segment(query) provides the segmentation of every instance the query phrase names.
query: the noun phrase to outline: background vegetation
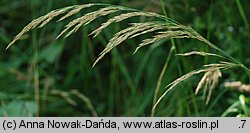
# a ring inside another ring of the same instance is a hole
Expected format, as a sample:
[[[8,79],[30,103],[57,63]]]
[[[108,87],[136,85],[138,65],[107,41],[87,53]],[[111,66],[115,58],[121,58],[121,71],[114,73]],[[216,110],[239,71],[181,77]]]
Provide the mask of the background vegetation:
[[[66,39],[54,40],[65,24],[53,22],[41,29],[36,29],[27,34],[6,52],[5,47],[21,29],[33,19],[45,14],[54,9],[76,4],[93,3],[107,3],[135,8],[141,10],[163,14],[164,9],[169,17],[185,25],[189,25],[204,37],[209,40],[244,64],[245,66],[250,67],[250,29],[249,25],[250,13],[247,0],[166,0],[161,1],[157,0],[111,0],[107,1],[93,0],[51,0],[47,1],[39,0],[0,0],[0,104],[0,116],[150,116],[154,93],[160,73],[167,58],[171,45],[171,40],[164,40],[141,49],[136,54],[132,55],[142,38],[131,39],[113,50],[92,69],[92,65],[100,52],[115,33],[124,28],[127,23],[136,22],[151,21],[147,18],[132,18],[117,24],[113,24],[103,31],[96,39],[92,39],[88,34],[95,29],[110,16],[107,16],[84,27],[72,36]],[[223,75],[214,91],[210,101],[207,106],[201,93],[195,95],[194,91],[201,78],[202,74],[189,79],[168,93],[156,109],[155,116],[250,116],[250,94],[225,88],[224,83],[230,81],[240,81],[249,85],[249,78],[243,70],[236,69],[223,72]],[[164,87],[175,79],[205,64],[216,62],[216,57],[202,57],[196,56],[186,57],[172,56],[162,80],[160,93],[164,92]],[[176,53],[183,53],[192,50],[212,52],[209,48],[200,42],[190,39],[179,40],[175,38],[174,42],[177,48]],[[84,11],[76,15],[84,15]]]

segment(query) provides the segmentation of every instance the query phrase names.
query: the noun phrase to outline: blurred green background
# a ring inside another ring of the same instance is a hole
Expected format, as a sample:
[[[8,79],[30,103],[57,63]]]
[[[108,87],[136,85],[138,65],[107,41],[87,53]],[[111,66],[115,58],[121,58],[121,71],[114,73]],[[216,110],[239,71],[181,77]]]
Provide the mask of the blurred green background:
[[[93,39],[88,34],[113,15],[104,17],[82,28],[72,36],[66,39],[55,39],[65,24],[74,17],[58,23],[52,22],[43,28],[34,30],[27,34],[7,51],[4,50],[8,44],[20,30],[33,19],[45,14],[54,9],[76,4],[95,3],[107,3],[125,6],[145,11],[149,11],[162,14],[162,6],[166,9],[168,16],[182,24],[191,26],[200,34],[237,59],[250,68],[250,62],[250,12],[248,0],[163,0],[163,3],[158,0],[111,0],[107,1],[95,0],[0,0],[0,116],[150,116],[155,88],[161,71],[168,54],[171,45],[169,40],[164,40],[141,49],[138,53],[132,55],[135,49],[142,39],[138,38],[129,40],[113,50],[92,69],[92,65],[99,54],[113,34],[124,28],[130,22],[151,21],[146,18],[132,18],[117,24],[113,24],[103,31],[97,38]],[[156,116],[250,116],[250,95],[236,90],[231,90],[224,87],[225,81],[240,81],[249,85],[249,80],[244,71],[236,69],[223,72],[223,76],[213,93],[210,103],[206,107],[202,94],[195,95],[194,91],[202,75],[195,76],[177,87],[166,96],[156,109]],[[164,86],[182,75],[200,67],[204,64],[216,62],[217,58],[211,57],[183,57],[173,56],[163,78],[160,93],[164,92]],[[174,39],[177,46],[177,53],[182,53],[194,50],[213,52],[205,45],[195,40],[184,39],[180,40]],[[88,11],[84,10],[75,17],[80,16]]]

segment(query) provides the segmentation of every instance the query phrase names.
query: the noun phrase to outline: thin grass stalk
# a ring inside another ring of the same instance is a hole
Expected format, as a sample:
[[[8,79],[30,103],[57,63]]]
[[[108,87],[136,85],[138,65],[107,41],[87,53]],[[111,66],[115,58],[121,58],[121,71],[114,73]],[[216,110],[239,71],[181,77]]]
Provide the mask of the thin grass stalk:
[[[244,23],[247,30],[249,30],[250,29],[249,25],[250,27],[249,22],[246,16],[242,5],[240,0],[235,0],[240,13],[242,19]]]
[[[40,96],[39,81],[39,73],[37,69],[38,68],[36,68],[34,76],[34,84],[35,94],[34,92],[35,96],[36,108],[36,115],[35,113],[36,117],[39,117],[40,113]]]
[[[156,88],[155,89],[153,101],[153,104],[154,106],[157,100],[158,94],[161,87],[163,77],[165,73],[169,63],[172,56],[172,54],[176,54],[177,52],[176,46],[173,38],[170,38],[171,42],[171,46],[172,45],[169,53],[166,60],[162,70],[158,79]],[[160,0],[163,12],[165,17],[168,18],[168,17],[164,4],[163,0]],[[151,112],[151,116],[152,118],[155,114],[155,108],[152,107]],[[180,69],[180,65],[178,63],[178,69]]]
[[[174,49],[173,44],[172,46],[166,60],[162,70],[161,71],[160,75],[158,79],[156,88],[154,93],[153,104],[154,106],[157,100],[158,95],[162,82],[163,77],[165,73],[169,63],[174,51]],[[154,117],[155,113],[155,108],[152,108],[151,113],[151,117]]]

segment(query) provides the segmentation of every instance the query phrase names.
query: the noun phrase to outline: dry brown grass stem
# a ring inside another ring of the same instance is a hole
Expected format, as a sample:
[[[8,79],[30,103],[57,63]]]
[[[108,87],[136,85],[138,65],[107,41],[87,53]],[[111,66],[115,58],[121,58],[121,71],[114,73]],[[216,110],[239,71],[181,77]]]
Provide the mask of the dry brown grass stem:
[[[81,100],[85,103],[86,103],[87,107],[90,111],[94,117],[97,117],[98,115],[95,109],[94,108],[93,104],[91,102],[88,97],[81,93],[77,90],[72,90],[68,92],[57,90],[51,90],[50,93],[54,95],[59,95],[65,99],[65,101],[67,101],[70,105],[75,106],[79,105],[78,104],[78,103],[70,97],[75,96]]]

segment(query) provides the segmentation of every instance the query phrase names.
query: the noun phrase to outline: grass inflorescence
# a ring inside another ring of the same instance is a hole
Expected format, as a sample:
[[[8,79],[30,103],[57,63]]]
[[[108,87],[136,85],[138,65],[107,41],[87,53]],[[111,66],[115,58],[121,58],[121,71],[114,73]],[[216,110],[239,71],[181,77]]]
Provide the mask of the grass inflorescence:
[[[218,83],[223,71],[234,68],[243,68],[248,75],[250,75],[249,69],[237,60],[215,45],[203,37],[192,28],[188,26],[183,25],[165,16],[158,14],[150,12],[145,12],[125,7],[105,4],[87,4],[83,5],[76,5],[54,10],[45,15],[38,18],[32,21],[26,26],[22,30],[9,44],[6,49],[7,49],[11,46],[23,36],[28,32],[36,28],[42,28],[47,24],[54,19],[58,22],[60,22],[70,18],[86,8],[90,8],[94,6],[98,6],[101,8],[98,10],[92,11],[74,19],[70,21],[60,33],[57,37],[57,39],[63,36],[68,37],[79,30],[79,28],[86,25],[91,23],[95,20],[100,17],[111,15],[115,16],[103,23],[97,28],[88,35],[96,37],[106,28],[113,23],[118,23],[126,19],[133,17],[138,17],[142,16],[155,18],[155,20],[145,22],[129,23],[127,28],[121,30],[115,34],[113,36],[106,45],[103,51],[100,53],[98,58],[94,61],[93,67],[107,54],[113,49],[127,40],[150,33],[154,36],[141,40],[143,41],[137,45],[139,46],[135,49],[134,54],[141,48],[148,45],[158,42],[164,39],[174,39],[172,38],[181,39],[185,38],[188,39],[194,39],[199,41],[216,51],[216,53],[210,53],[203,51],[193,51],[185,53],[178,53],[175,55],[182,56],[190,56],[194,55],[203,56],[211,56],[219,58],[221,60],[219,62],[211,64],[206,64],[200,69],[194,70],[178,78],[166,86],[163,94],[158,97],[157,98],[158,94],[155,94],[156,98],[154,100],[152,110],[152,117],[154,114],[157,106],[170,90],[171,90],[178,86],[179,84],[195,75],[199,74],[204,73],[204,75],[198,84],[195,93],[197,94],[204,87],[204,96],[208,92],[207,96],[206,105],[210,101],[212,93]],[[232,83],[227,83],[226,86],[229,87],[239,88],[239,90],[243,91],[247,91],[248,86],[238,83],[236,85]],[[71,100],[64,95],[69,93],[59,92],[52,92],[55,94],[59,94],[66,98],[69,103],[74,104],[74,102],[70,102]],[[88,99],[82,98],[91,108],[94,115],[96,114],[92,106],[92,104],[88,104]],[[71,93],[80,97],[83,96],[72,91]],[[155,93],[159,93],[158,89]]]

